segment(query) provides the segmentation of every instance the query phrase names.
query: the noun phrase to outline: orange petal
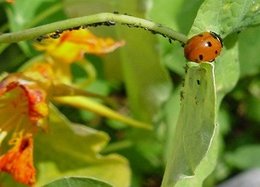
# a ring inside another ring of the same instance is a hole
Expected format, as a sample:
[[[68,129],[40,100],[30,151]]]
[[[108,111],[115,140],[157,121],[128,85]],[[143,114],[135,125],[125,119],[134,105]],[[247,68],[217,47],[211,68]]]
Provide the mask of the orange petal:
[[[6,0],[7,3],[14,3],[16,1],[14,0]]]
[[[15,137],[14,143],[14,147],[11,149],[5,154],[0,157],[0,171],[6,172],[11,174],[16,181],[27,185],[33,185],[35,182],[35,169],[33,163],[33,141],[32,134],[27,134],[24,136]]]

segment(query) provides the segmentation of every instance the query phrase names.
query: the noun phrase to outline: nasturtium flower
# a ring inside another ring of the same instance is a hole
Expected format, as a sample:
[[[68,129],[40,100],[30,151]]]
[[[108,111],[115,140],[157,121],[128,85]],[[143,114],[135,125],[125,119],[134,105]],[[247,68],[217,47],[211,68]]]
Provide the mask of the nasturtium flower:
[[[13,147],[8,151],[0,156],[0,172],[6,172],[12,175],[16,181],[30,186],[35,183],[35,170],[33,162],[33,135],[37,133],[38,129],[46,129],[46,120],[48,113],[47,94],[38,83],[25,76],[21,73],[8,74],[0,83],[0,134],[6,137],[6,133],[11,133],[12,137],[9,143]]]
[[[22,76],[23,75],[18,73],[16,74],[10,74],[0,82],[0,113],[0,131],[12,131],[14,128],[18,131],[32,132],[36,130],[40,127],[44,127],[44,121],[48,114],[48,107],[46,99],[47,94],[37,83]]]
[[[1,156],[0,157],[0,171],[10,173],[16,181],[30,186],[34,184],[35,182],[35,168],[33,162],[33,137],[31,133],[26,133],[28,134],[23,135],[23,133],[18,133],[13,137],[9,143],[13,147],[5,154]]]
[[[80,30],[65,31],[61,34],[59,38],[55,39],[50,38],[45,40],[41,43],[35,44],[36,49],[44,51],[50,56],[55,59],[55,61],[66,63],[72,63],[79,60],[83,59],[85,53],[99,55],[109,53],[120,47],[124,45],[124,41],[117,41],[117,42],[110,38],[99,38],[86,29],[78,29]]]
[[[45,59],[40,59],[40,60],[36,62],[31,64],[22,70],[22,74],[25,76],[30,78],[37,82],[46,92],[49,92],[50,88],[51,88],[53,83],[59,77],[55,77],[53,64],[49,63],[50,62],[43,60]]]

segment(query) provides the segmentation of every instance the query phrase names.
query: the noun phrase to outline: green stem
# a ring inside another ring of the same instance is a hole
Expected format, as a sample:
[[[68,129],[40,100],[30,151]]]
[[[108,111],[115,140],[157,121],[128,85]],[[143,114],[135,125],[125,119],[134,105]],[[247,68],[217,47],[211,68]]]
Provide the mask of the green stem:
[[[102,25],[107,26],[111,26],[115,24],[119,24],[126,25],[130,27],[142,28],[151,32],[155,34],[159,34],[171,40],[176,40],[183,44],[187,42],[187,37],[184,35],[169,28],[153,22],[144,19],[131,16],[112,13],[98,13],[100,14],[91,15],[82,17],[74,18],[56,22],[41,26],[21,31],[10,33],[0,35],[0,43],[5,43],[20,42],[18,41],[33,39],[46,34],[53,32],[57,30],[64,30],[81,26],[83,28],[100,26]]]
[[[104,154],[112,153],[118,151],[129,148],[129,147],[133,146],[133,143],[132,142],[128,140],[124,140],[124,141],[115,142],[110,144],[103,149],[101,153]]]

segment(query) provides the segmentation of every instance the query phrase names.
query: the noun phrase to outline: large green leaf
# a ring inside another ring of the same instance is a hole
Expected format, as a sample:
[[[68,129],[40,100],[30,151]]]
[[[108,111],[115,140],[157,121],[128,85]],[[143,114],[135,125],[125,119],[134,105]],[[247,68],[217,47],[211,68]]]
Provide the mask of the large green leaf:
[[[131,30],[125,27],[121,27],[117,30],[121,37],[125,39],[127,44],[121,52],[122,67],[124,75],[124,79],[126,84],[127,92],[128,97],[130,106],[134,113],[139,118],[149,122],[153,121],[161,107],[163,102],[168,98],[172,87],[170,81],[170,80],[165,68],[161,64],[158,51],[156,48],[156,41],[154,36],[149,33],[138,30]],[[139,17],[145,17],[148,6],[148,1],[142,1],[142,3],[137,0],[133,4],[133,0],[129,0],[127,1],[119,1],[118,4],[119,9],[124,10],[128,12]]]
[[[56,110],[52,109],[50,117],[50,127],[49,132],[37,135],[35,145],[35,157],[38,172],[37,179],[37,186],[40,186],[60,177],[71,176],[79,176],[94,177],[101,180],[106,181],[116,187],[129,186],[130,177],[130,173],[127,160],[121,156],[114,154],[103,156],[98,153],[108,142],[108,137],[105,133],[79,125],[72,124],[60,113]]]
[[[213,31],[220,34],[224,39],[228,34],[239,31],[247,27],[256,25],[260,23],[260,0],[218,0],[220,1],[212,0],[206,0],[202,5],[198,12],[195,22],[194,26],[192,28],[192,33],[197,33],[203,31]]]
[[[66,177],[68,178],[64,178],[57,180],[56,180],[48,184],[43,186],[44,187],[81,187],[85,186],[86,187],[112,187],[111,185],[101,181],[94,179],[90,178],[76,177]]]
[[[215,116],[216,112],[216,95],[213,65],[206,63],[198,64],[189,62],[183,90],[184,96],[181,105],[180,113],[177,124],[174,136],[173,137],[173,147],[171,155],[169,158],[169,163],[167,164],[162,187],[163,186],[167,187],[172,186],[178,186],[178,182],[183,184],[183,181],[189,181],[194,177],[201,162],[209,150],[215,130],[216,120]],[[191,183],[187,182],[188,186],[192,186]]]

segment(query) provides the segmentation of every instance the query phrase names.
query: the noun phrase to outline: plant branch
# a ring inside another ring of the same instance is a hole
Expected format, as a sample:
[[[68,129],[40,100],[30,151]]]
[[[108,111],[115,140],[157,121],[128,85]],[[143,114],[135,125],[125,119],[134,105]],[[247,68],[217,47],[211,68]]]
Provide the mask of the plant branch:
[[[54,32],[58,30],[61,31],[71,29],[80,28],[84,28],[100,26],[112,26],[117,24],[126,25],[129,27],[142,28],[155,34],[159,34],[169,39],[169,41],[176,40],[183,44],[187,42],[187,38],[185,35],[175,31],[168,27],[166,27],[148,20],[127,15],[124,15],[116,13],[100,13],[98,14],[81,17],[69,19],[48,24],[21,31],[14,32],[12,33],[8,33],[0,35],[0,43],[9,43],[18,42],[24,40],[28,40],[32,39]]]

